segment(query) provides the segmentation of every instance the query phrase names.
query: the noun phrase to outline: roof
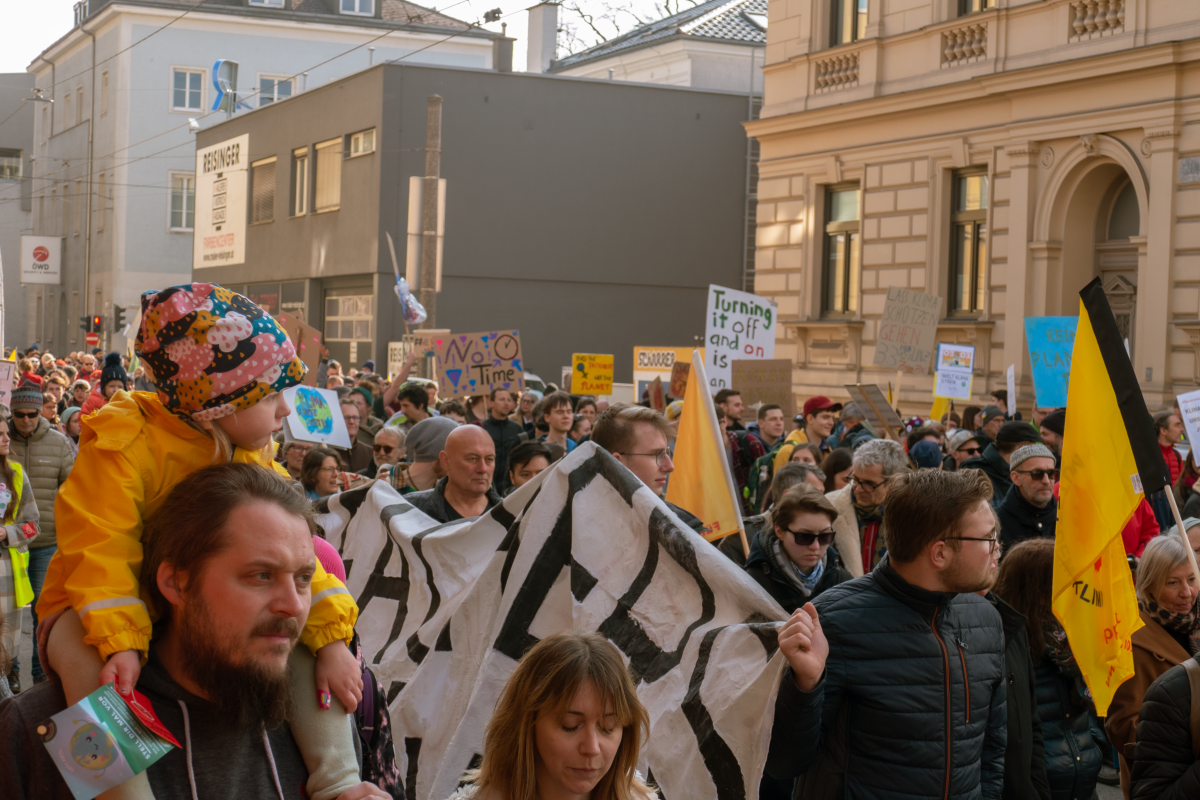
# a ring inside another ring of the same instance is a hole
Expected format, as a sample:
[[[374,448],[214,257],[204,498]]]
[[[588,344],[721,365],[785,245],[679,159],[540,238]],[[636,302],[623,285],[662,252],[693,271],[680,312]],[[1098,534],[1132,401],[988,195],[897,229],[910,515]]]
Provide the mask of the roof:
[[[299,15],[315,15],[327,18],[329,22],[357,25],[385,24],[418,25],[465,30],[471,27],[466,22],[405,0],[380,0],[380,19],[338,13],[336,0],[292,0],[289,8],[256,5],[248,7],[243,0],[132,0],[125,0],[124,5],[144,5],[168,8],[182,8],[203,6],[203,10],[257,16],[279,16],[283,18],[295,18]],[[87,6],[87,18],[92,17],[108,6],[122,0],[90,0]]]
[[[766,45],[766,20],[768,0],[707,0],[691,8],[666,18],[640,26],[622,35],[575,54],[553,61],[549,72],[557,72],[625,52],[639,49],[680,37],[719,41],[754,46]]]

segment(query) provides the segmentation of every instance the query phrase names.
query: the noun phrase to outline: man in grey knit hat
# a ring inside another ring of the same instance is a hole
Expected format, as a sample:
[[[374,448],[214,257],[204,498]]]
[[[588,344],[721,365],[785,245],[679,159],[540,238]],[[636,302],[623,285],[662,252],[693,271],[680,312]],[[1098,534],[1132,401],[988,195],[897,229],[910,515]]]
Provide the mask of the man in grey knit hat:
[[[1013,485],[996,510],[1000,521],[1000,537],[1005,551],[1024,539],[1038,538],[1055,538],[1057,503],[1052,492],[1059,476],[1053,452],[1043,444],[1036,443],[1020,447],[1009,456],[1010,475]]]

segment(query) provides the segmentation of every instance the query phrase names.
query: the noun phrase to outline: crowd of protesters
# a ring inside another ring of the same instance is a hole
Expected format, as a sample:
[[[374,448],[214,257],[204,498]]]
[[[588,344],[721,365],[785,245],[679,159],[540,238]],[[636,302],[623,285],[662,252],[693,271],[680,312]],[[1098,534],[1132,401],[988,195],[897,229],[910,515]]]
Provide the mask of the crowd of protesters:
[[[439,524],[484,515],[586,441],[607,451],[693,531],[709,533],[699,516],[666,501],[682,404],[615,403],[558,390],[497,390],[470,400],[439,398],[437,383],[413,376],[416,353],[392,377],[323,359],[315,379],[336,394],[350,447],[316,445],[283,435],[281,390],[302,380],[306,372],[275,320],[244,297],[199,284],[149,295],[134,362],[115,353],[17,353],[16,384],[0,424],[0,506],[8,548],[0,569],[0,694],[19,698],[0,702],[0,795],[70,797],[30,727],[109,681],[144,692],[185,747],[102,798],[128,800],[198,796],[309,796],[319,800],[404,797],[384,695],[360,655],[343,564],[316,527],[314,513],[339,493],[377,479]],[[1051,610],[1059,478],[1067,409],[1037,408],[1024,420],[1001,389],[985,403],[884,432],[872,409],[813,394],[791,421],[779,404],[746,404],[736,386],[712,397],[746,532],[711,544],[790,616],[777,633],[784,660],[759,798],[1092,798],[1099,782],[1121,785],[1127,799],[1200,797],[1200,701],[1186,672],[1200,646],[1196,580],[1164,496],[1148,497],[1122,531],[1144,627],[1132,635],[1135,676],[1121,685],[1105,717],[1098,717],[1065,632]],[[535,644],[509,678],[486,733],[485,748],[455,798],[560,797],[651,798],[653,781],[636,770],[649,723],[621,654],[597,634],[559,634]],[[1176,407],[1153,419],[1192,549],[1200,554],[1200,477]],[[27,555],[37,637],[27,679],[16,656],[21,619],[13,604],[15,554]],[[256,344],[269,354],[248,377],[193,343],[212,333]],[[256,590],[238,575],[269,561],[286,584],[311,583],[311,592]],[[226,380],[214,388],[196,359]]]

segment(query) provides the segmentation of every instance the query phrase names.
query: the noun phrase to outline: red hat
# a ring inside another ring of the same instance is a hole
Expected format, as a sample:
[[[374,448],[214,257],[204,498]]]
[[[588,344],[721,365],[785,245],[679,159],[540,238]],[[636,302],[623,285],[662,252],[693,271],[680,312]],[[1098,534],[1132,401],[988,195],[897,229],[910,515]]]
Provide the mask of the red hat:
[[[843,407],[841,403],[833,403],[827,396],[815,396],[808,399],[803,406],[803,417],[806,418],[810,415],[818,412],[827,410],[834,411],[841,411]]]

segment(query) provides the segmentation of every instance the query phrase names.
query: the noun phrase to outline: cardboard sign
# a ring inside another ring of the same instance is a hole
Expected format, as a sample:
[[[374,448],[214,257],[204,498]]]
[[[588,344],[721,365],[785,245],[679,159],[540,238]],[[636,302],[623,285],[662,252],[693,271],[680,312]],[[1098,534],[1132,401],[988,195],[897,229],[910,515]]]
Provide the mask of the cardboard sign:
[[[1076,331],[1079,317],[1025,317],[1025,328],[1037,406],[1044,408],[1066,407],[1070,368]]]
[[[282,393],[292,413],[286,417],[285,440],[309,442],[347,450],[353,447],[342,414],[338,396],[331,390],[302,385],[287,388]]]
[[[650,387],[649,392],[649,396],[651,407],[655,410],[661,413],[665,411],[666,405],[666,399],[664,385],[661,376],[655,378]]]
[[[1190,392],[1176,396],[1189,442],[1192,448],[1200,447],[1200,389]]]
[[[852,400],[860,405],[867,415],[867,420],[871,427],[878,433],[882,433],[888,438],[897,439],[898,431],[903,429],[903,422],[892,407],[888,403],[886,397],[878,385],[872,384],[844,384]]]
[[[522,352],[519,333],[516,329],[467,334],[456,334],[445,338],[435,351],[439,380],[439,395],[445,399],[478,395],[488,395],[494,388],[504,388],[519,392],[524,390]]]
[[[614,355],[576,354],[572,356],[570,391],[576,394],[607,395],[612,393],[614,362]]]
[[[785,419],[790,420],[795,416],[795,397],[792,387],[792,363],[790,359],[772,359],[768,360],[733,360],[731,371],[734,388],[740,391],[743,402],[746,406],[753,406],[760,403],[778,405],[784,410]]]
[[[669,382],[675,365],[683,363],[690,368],[690,364],[694,347],[642,347],[633,348],[633,378],[635,398],[642,398],[648,390],[655,377],[661,377],[665,382]],[[706,351],[700,347],[702,359]]]
[[[320,331],[304,322],[299,316],[288,312],[283,312],[280,317],[280,323],[295,347],[299,357],[308,369],[307,373],[302,383],[308,386],[317,386],[317,372],[321,360],[322,340]]]
[[[708,297],[705,336],[706,347],[705,368],[709,379],[710,395],[732,386],[731,364],[734,359],[773,359],[776,331],[777,304],[771,300],[749,293],[710,284]]]
[[[426,330],[417,330],[405,335],[401,342],[388,342],[388,379],[392,380],[398,375],[411,352],[418,351],[420,358],[435,358],[437,345],[451,334],[449,329],[430,329]]]
[[[686,390],[690,369],[690,364],[682,361],[676,361],[672,369],[668,392],[669,396],[676,399],[682,399]]]
[[[0,405],[9,408],[17,364],[14,362],[6,360],[0,360]]]
[[[934,393],[935,397],[970,400],[973,375],[973,367],[975,355],[975,347],[968,345],[939,343],[937,348],[936,371]]]
[[[1008,393],[1006,414],[1010,416],[1014,414],[1016,410],[1017,400],[1015,385],[1015,365],[1009,365],[1006,373],[1007,391]]]
[[[873,365],[922,375],[929,373],[942,301],[940,297],[894,286],[889,288],[877,335]]]

